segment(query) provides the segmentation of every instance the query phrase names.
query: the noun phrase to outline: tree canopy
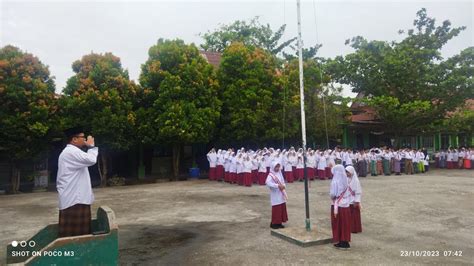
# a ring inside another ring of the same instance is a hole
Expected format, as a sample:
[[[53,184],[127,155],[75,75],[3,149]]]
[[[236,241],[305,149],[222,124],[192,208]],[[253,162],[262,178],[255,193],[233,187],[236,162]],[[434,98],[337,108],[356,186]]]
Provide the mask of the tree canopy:
[[[138,134],[144,143],[165,143],[172,144],[174,148],[174,173],[177,178],[179,163],[179,152],[181,144],[204,143],[209,141],[213,135],[220,112],[221,103],[218,98],[218,85],[213,68],[199,52],[195,44],[187,45],[181,40],[169,40],[159,39],[157,43],[149,49],[149,58],[142,66],[142,72],[140,76],[140,83],[143,88],[143,102],[137,111],[139,121]]]
[[[134,139],[135,115],[133,108],[133,99],[137,92],[137,86],[129,79],[128,72],[123,69],[119,58],[110,53],[100,54],[91,53],[74,62],[72,66],[75,75],[68,79],[67,84],[63,91],[64,95],[60,101],[64,129],[73,126],[82,125],[88,133],[93,134],[96,139],[96,144],[100,145],[102,169],[102,185],[105,185],[108,173],[108,159],[107,152],[111,150],[126,150],[136,143]]]
[[[421,9],[417,14],[414,23],[415,29],[409,29],[404,39],[399,42],[369,41],[360,36],[347,40],[346,44],[350,44],[356,51],[345,56],[338,56],[328,65],[331,76],[335,81],[353,86],[353,92],[361,92],[368,98],[374,100],[369,104],[379,111],[378,115],[380,119],[388,124],[400,125],[407,125],[406,116],[402,114],[410,114],[412,121],[408,127],[399,127],[400,133],[418,130],[431,127],[431,123],[444,119],[447,113],[462,105],[466,99],[473,97],[473,77],[474,47],[468,47],[459,54],[445,60],[441,57],[441,50],[448,41],[460,34],[465,27],[451,27],[451,23],[447,20],[437,27],[434,18],[428,17],[425,9]],[[388,112],[385,108],[391,105],[394,112]],[[398,113],[397,108],[404,106],[400,110],[405,110],[405,113]],[[399,32],[404,35],[404,30]]]
[[[0,138],[0,151],[7,152],[15,167],[20,160],[34,158],[37,154],[47,149],[57,125],[55,90],[54,78],[50,74],[48,67],[32,54],[21,51],[19,48],[9,45],[0,49],[0,119],[1,123]],[[14,193],[18,191],[20,175],[19,172],[13,174],[12,184]]]
[[[238,20],[229,25],[223,25],[219,28],[213,31],[209,31],[201,35],[205,42],[201,46],[204,50],[209,51],[222,52],[234,42],[239,42],[247,46],[252,46],[261,48],[270,53],[276,55],[296,40],[296,37],[288,40],[282,40],[287,25],[280,26],[279,29],[274,32],[269,24],[264,25],[260,24],[257,16],[249,21],[251,22]]]

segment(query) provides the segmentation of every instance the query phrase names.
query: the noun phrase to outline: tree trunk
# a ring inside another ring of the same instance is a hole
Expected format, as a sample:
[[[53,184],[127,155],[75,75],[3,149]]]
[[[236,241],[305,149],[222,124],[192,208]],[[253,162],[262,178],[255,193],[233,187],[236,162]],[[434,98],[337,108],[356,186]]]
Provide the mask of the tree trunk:
[[[20,184],[21,172],[20,168],[18,167],[17,163],[12,161],[12,172],[11,181],[12,189],[12,193],[16,194],[19,193]]]
[[[107,185],[107,181],[108,167],[107,156],[106,152],[102,152],[100,157],[102,168],[102,173],[100,177],[101,177],[101,187],[105,187]]]
[[[175,143],[174,145],[173,143],[173,173],[175,181],[179,180],[178,179],[179,172],[179,168],[180,152],[181,148],[180,144]]]

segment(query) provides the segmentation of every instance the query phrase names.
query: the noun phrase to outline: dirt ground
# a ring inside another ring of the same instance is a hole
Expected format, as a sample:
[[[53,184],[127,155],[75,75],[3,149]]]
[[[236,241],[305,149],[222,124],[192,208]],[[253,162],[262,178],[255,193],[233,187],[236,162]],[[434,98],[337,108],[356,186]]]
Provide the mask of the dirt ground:
[[[128,265],[291,265],[340,264],[352,265],[409,264],[472,264],[474,257],[474,171],[460,170],[435,170],[425,174],[409,176],[384,176],[360,178],[363,190],[362,203],[362,216],[363,232],[352,236],[352,248],[348,251],[337,250],[330,245],[302,248],[270,235],[270,205],[267,187],[254,186],[250,188],[203,180],[164,183],[95,189],[96,200],[93,206],[93,213],[100,205],[107,205],[115,211],[119,226],[119,248],[120,264]],[[58,214],[56,192],[0,196],[0,265],[5,263],[6,245],[14,240],[25,240],[49,223],[56,223]],[[330,232],[328,191],[330,181],[312,181],[310,189],[310,202],[311,218],[313,229]],[[289,201],[288,207],[290,227],[304,227],[304,183],[296,182],[288,186]],[[400,256],[403,251],[427,251],[440,251],[439,257]],[[444,257],[444,251],[462,251],[462,257]]]

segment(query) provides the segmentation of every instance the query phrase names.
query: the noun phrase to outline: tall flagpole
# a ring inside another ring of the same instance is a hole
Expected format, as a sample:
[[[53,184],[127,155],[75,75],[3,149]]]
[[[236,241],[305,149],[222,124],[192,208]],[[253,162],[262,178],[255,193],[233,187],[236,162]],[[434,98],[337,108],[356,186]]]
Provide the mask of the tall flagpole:
[[[301,28],[301,21],[300,4],[300,0],[297,0],[297,5],[298,27],[298,41],[299,63],[299,68],[300,90],[300,98],[301,118],[302,136],[303,158],[304,166],[304,176],[305,198],[306,219],[305,222],[307,231],[311,231],[311,226],[309,208],[308,181],[306,166],[306,126],[305,121],[304,98],[304,93],[303,70],[303,60],[302,51]]]

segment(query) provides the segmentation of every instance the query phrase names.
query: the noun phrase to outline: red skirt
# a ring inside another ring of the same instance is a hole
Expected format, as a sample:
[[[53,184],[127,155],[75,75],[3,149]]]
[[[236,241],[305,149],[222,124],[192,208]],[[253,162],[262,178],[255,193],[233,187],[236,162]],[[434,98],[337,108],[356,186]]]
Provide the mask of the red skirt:
[[[232,172],[230,173],[229,174],[230,179],[229,177],[230,184],[231,182],[232,184],[237,182],[237,173],[233,172]]]
[[[209,167],[209,180],[217,180],[215,179],[216,175],[216,169],[215,167],[211,167],[210,169]]]
[[[304,179],[304,169],[301,169],[297,168],[294,172],[294,176],[295,180],[299,181]]]
[[[454,163],[451,161],[447,161],[447,169],[453,169]]]
[[[360,208],[355,207],[352,203],[350,206],[351,216],[351,232],[354,233],[361,233],[362,231],[361,219]]]
[[[334,212],[333,214],[334,207],[335,206],[331,205],[331,222],[333,237],[333,243],[337,243],[343,241],[351,242],[351,215],[350,208],[348,207],[344,208],[340,207],[338,209],[338,213],[337,217],[334,217]]]
[[[315,174],[315,169],[311,167],[307,168],[306,167],[308,179],[310,180],[314,180]]]
[[[239,173],[238,176],[238,185],[242,186],[243,184],[244,186],[244,173]]]
[[[258,172],[258,184],[261,185],[265,185],[266,179],[268,175],[266,172]]]
[[[251,186],[252,184],[252,174],[247,172],[245,173],[243,173],[243,185],[246,186]]]
[[[291,183],[295,182],[294,181],[294,179],[293,172],[291,171],[285,171],[284,174],[286,181],[286,182]]]
[[[464,159],[464,168],[467,169],[471,169],[471,161],[468,159]]]
[[[227,172],[224,172],[224,181],[226,182],[230,182],[229,179],[229,172],[225,171]]]
[[[318,169],[317,172],[318,170],[318,175],[320,180],[325,180],[326,178],[326,171],[324,170]]]
[[[288,221],[287,209],[286,208],[286,203],[283,203],[278,205],[272,206],[272,216],[271,223],[274,224],[280,224],[284,223]]]
[[[223,180],[224,176],[224,169],[223,165],[217,165],[216,170],[216,174],[215,179],[220,181]]]
[[[259,183],[258,182],[258,171],[256,170],[252,170],[252,182],[255,184]]]
[[[333,176],[331,170],[332,170],[331,167],[326,167],[325,169],[325,173],[327,178],[332,179]]]

